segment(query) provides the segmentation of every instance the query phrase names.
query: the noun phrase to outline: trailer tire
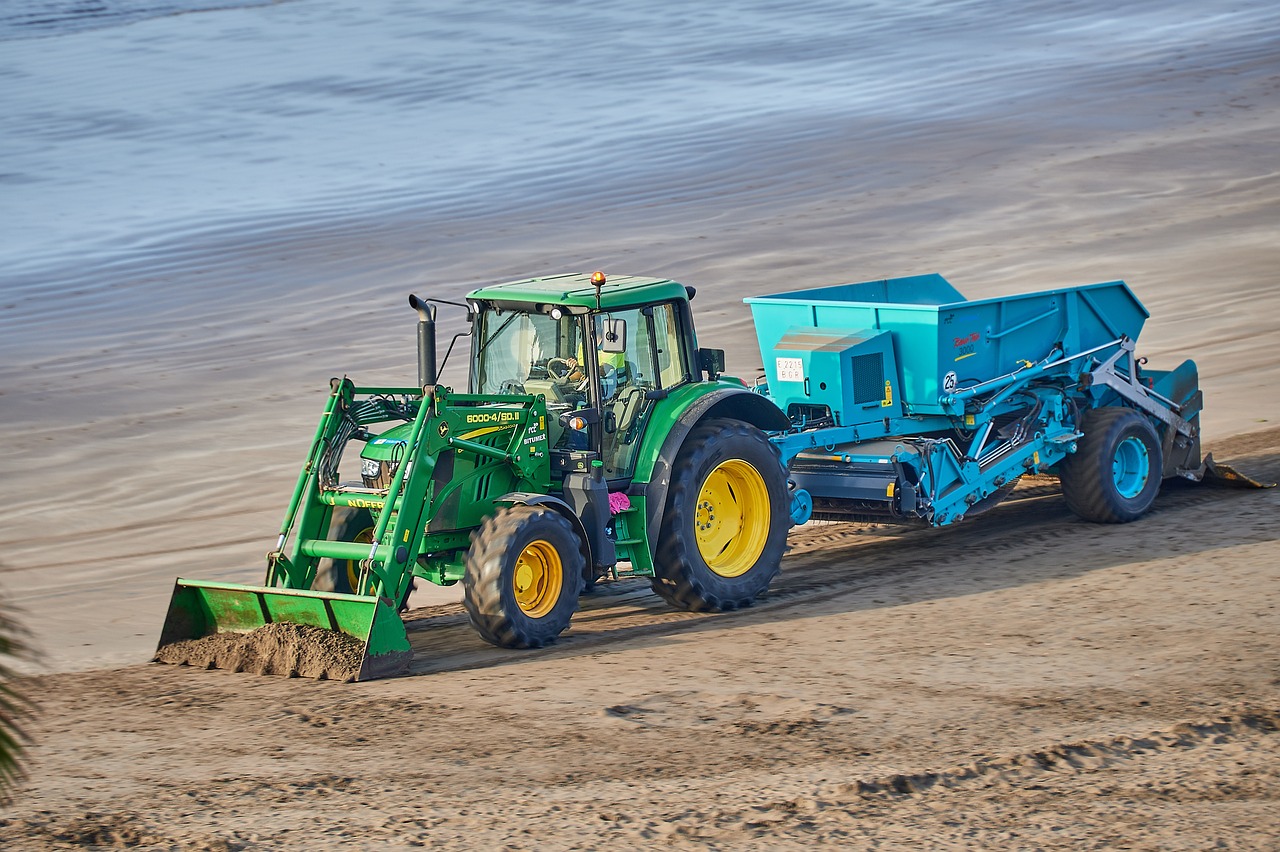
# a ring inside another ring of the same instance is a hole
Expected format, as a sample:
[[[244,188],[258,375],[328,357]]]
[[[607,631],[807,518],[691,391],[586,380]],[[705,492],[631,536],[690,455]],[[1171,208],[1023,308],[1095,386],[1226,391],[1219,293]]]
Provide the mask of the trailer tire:
[[[1060,474],[1063,495],[1069,508],[1081,518],[1098,523],[1126,523],[1137,519],[1149,510],[1160,490],[1163,465],[1160,441],[1150,419],[1131,409],[1115,406],[1092,409],[1085,413],[1080,427],[1083,434],[1077,445],[1077,451],[1062,460]]]
[[[473,627],[485,641],[503,648],[537,648],[555,640],[569,624],[576,609],[585,568],[580,542],[568,520],[548,506],[519,505],[499,510],[471,534],[471,544],[465,562],[463,603]]]
[[[690,611],[726,611],[748,606],[767,589],[778,572],[790,524],[789,497],[778,451],[756,427],[740,421],[713,418],[692,430],[673,463],[670,489],[662,520],[655,557],[654,591],[674,607]]]
[[[329,540],[366,543],[371,544],[376,525],[372,515],[368,509],[340,506],[333,509],[329,529]],[[359,561],[335,559],[326,557],[318,560],[315,579],[312,584],[312,590],[347,594],[354,594],[359,578]],[[410,581],[397,610],[404,611],[408,606],[408,599],[415,586],[415,581]]]

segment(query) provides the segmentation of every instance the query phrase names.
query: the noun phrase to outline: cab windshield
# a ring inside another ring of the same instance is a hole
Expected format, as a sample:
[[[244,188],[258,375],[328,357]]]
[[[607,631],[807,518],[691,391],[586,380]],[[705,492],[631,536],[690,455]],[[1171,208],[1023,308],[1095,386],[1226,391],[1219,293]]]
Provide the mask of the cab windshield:
[[[584,335],[582,318],[566,314],[557,319],[545,314],[490,310],[483,315],[477,351],[477,363],[474,372],[475,392],[483,394],[544,394],[551,405],[586,401],[586,385],[581,360]]]
[[[554,450],[598,452],[608,479],[619,482],[632,476],[640,439],[659,390],[666,391],[692,380],[689,361],[674,302],[650,306],[618,309],[592,316],[564,314],[558,319],[548,314],[488,309],[480,318],[472,380],[472,392],[488,395],[541,395],[547,400],[549,441]],[[560,423],[559,415],[586,408],[598,409],[580,431]],[[589,334],[587,321],[595,322]]]

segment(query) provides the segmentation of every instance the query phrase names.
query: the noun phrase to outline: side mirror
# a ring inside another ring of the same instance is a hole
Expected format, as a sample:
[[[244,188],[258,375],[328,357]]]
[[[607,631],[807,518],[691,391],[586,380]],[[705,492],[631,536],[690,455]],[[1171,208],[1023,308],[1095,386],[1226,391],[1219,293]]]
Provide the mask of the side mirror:
[[[626,321],[622,319],[606,318],[603,322],[603,334],[600,343],[600,350],[607,353],[616,354],[626,353]]]
[[[714,380],[725,371],[725,354],[723,349],[698,348],[698,361],[700,370],[706,372],[710,379]]]

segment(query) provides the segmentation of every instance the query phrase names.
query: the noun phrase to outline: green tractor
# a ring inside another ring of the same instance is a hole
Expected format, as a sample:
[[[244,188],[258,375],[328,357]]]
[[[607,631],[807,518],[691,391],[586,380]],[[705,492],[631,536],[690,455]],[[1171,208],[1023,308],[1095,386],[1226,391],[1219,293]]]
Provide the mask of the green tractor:
[[[786,469],[765,433],[789,427],[781,409],[724,372],[723,351],[698,347],[690,306],[695,291],[670,280],[592,274],[528,279],[474,290],[463,304],[409,297],[418,314],[418,387],[359,387],[347,378],[335,380],[260,587],[178,579],[159,650],[221,634],[245,634],[275,623],[302,625],[352,637],[364,645],[356,680],[403,672],[413,655],[399,615],[417,578],[444,586],[462,582],[465,608],[478,635],[501,648],[536,648],[556,639],[570,623],[580,596],[605,577],[648,576],[656,593],[677,608],[694,611],[730,610],[750,605],[777,573],[791,519]],[[436,384],[435,314],[440,304],[466,309],[470,324],[470,372],[466,394]],[[359,479],[343,477],[342,458],[352,440],[361,445]],[[184,663],[181,654],[156,658]]]

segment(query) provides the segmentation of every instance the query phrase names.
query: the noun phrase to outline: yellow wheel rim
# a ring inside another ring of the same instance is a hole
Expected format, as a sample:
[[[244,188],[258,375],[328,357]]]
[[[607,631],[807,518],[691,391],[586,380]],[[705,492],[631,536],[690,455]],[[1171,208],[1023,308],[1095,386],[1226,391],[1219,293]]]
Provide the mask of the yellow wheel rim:
[[[349,583],[348,587],[355,593],[373,595],[376,590],[376,578],[370,576],[369,581],[369,588],[362,592],[359,589],[360,564],[358,560],[346,560],[346,570]],[[356,543],[372,544],[375,527],[369,526],[359,533],[351,540]]]
[[[756,564],[767,543],[771,518],[771,511],[767,487],[761,474],[747,461],[731,460],[722,463],[710,472],[699,493],[695,517],[695,536],[700,555],[711,570],[722,577],[731,578],[744,574]]]
[[[551,612],[559,599],[563,583],[563,565],[558,551],[546,540],[536,540],[528,545],[517,558],[513,575],[513,584],[516,601],[522,612],[531,618],[541,618]]]

